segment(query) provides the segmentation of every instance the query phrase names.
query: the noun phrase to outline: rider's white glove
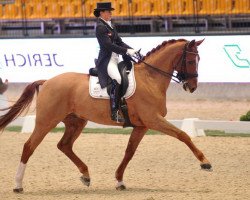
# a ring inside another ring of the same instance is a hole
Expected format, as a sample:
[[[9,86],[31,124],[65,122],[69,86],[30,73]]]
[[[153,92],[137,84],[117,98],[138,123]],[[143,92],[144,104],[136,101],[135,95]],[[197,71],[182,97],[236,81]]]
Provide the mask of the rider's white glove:
[[[131,56],[131,57],[135,55],[137,52],[136,50],[132,49],[127,49],[127,54]]]

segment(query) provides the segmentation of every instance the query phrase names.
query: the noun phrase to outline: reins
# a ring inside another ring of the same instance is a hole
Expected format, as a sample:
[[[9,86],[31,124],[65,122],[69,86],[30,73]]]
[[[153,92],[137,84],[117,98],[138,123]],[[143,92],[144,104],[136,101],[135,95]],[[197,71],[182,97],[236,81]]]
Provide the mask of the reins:
[[[134,62],[138,63],[138,61],[144,63],[145,65],[159,73],[169,78],[177,83],[181,83],[191,78],[198,77],[198,73],[194,74],[187,73],[186,64],[186,54],[188,53],[198,55],[198,53],[192,51],[188,51],[187,48],[187,47],[189,43],[186,43],[184,48],[183,51],[182,55],[178,61],[173,69],[176,74],[172,73],[173,74],[164,71],[144,61],[143,58],[144,56],[141,55],[139,51],[132,59]],[[176,72],[175,70],[180,62],[182,62],[181,67],[181,72]],[[137,62],[133,59],[134,58],[138,60]]]
[[[172,79],[173,80],[178,83],[180,83],[179,79],[178,79],[177,75],[166,72],[152,65],[147,63],[144,61],[140,59],[138,59],[138,60],[146,65],[150,68],[156,71],[164,76],[168,76],[167,77]],[[175,78],[177,79],[174,79]]]

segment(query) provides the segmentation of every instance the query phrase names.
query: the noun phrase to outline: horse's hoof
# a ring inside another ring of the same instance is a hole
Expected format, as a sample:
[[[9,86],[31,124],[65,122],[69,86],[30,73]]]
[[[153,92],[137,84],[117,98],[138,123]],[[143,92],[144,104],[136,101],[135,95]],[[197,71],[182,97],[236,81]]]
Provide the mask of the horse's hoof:
[[[87,178],[83,176],[81,176],[80,179],[83,184],[89,187],[90,185],[90,178]]]
[[[116,189],[116,190],[123,191],[121,190],[126,190],[126,186],[124,185],[119,185],[121,186],[117,186]]]
[[[213,171],[211,164],[207,163],[206,164],[202,164],[200,165],[202,170],[209,171]]]
[[[23,193],[23,188],[14,188],[13,191],[15,193]]]
[[[121,190],[119,191],[124,190],[126,189],[125,183],[124,185],[123,181],[119,181],[121,182],[118,182],[116,186],[116,190]]]

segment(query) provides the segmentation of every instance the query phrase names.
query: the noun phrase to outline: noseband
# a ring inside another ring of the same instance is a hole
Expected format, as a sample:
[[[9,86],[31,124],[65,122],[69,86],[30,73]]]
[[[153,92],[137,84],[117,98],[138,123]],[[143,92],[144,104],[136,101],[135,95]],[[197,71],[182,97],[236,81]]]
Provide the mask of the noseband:
[[[142,60],[143,56],[139,53],[133,58],[135,58],[139,61],[143,63],[147,66],[161,74],[170,78],[174,81],[178,83],[183,83],[187,81],[189,79],[198,77],[198,74],[196,73],[192,74],[187,72],[186,60],[187,54],[191,54],[198,55],[198,53],[197,52],[189,51],[187,50],[189,43],[186,43],[183,50],[182,55],[177,63],[173,69],[174,69],[175,72],[177,68],[180,62],[181,62],[181,67],[180,71],[175,73],[171,74],[160,69],[150,64],[149,64]],[[137,62],[133,60],[134,59],[131,59],[135,62]]]

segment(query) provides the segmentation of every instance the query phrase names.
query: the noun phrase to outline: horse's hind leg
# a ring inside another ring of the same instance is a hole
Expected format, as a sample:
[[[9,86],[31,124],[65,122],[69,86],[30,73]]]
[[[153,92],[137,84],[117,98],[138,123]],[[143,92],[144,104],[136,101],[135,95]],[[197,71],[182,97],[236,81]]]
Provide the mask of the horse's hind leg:
[[[30,137],[26,142],[23,147],[23,150],[20,163],[18,167],[17,172],[15,178],[16,186],[13,190],[14,192],[19,193],[23,191],[22,183],[27,163],[30,157],[49,131],[57,125],[57,123],[46,124],[46,125],[42,123],[38,123],[38,119],[36,122],[36,124],[34,130]]]
[[[59,142],[57,146],[59,150],[60,150],[77,166],[79,170],[82,174],[81,180],[85,185],[89,186],[90,184],[90,178],[87,165],[73,152],[73,145],[75,141],[79,136],[87,123],[87,121],[79,118],[75,115],[73,114],[69,114],[63,121],[65,124],[65,130],[64,134],[62,138]]]

